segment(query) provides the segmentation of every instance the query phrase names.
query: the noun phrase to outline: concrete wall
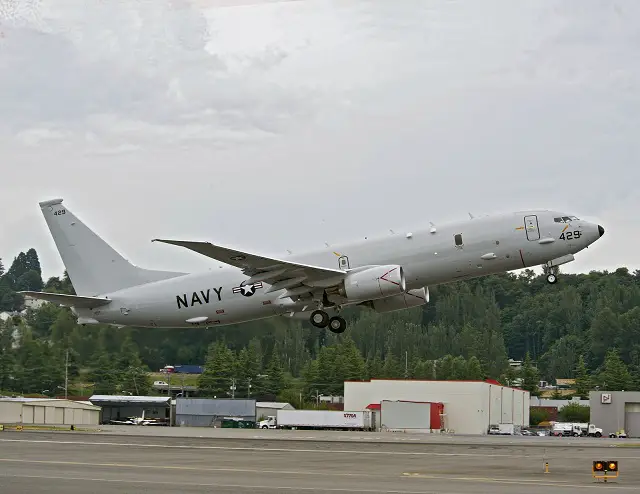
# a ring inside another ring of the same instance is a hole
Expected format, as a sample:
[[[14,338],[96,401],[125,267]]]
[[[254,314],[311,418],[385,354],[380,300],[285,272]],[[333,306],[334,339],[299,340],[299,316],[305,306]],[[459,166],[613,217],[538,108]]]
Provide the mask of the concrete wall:
[[[590,415],[590,422],[603,429],[603,434],[606,436],[623,428],[629,437],[640,437],[640,392],[612,391],[593,391],[589,393]],[[610,395],[610,403],[603,403],[602,395]]]
[[[528,425],[529,417],[529,393],[523,391],[483,382],[463,381],[380,380],[373,380],[369,382],[345,382],[345,411],[364,410],[369,404],[378,403],[384,400],[397,400],[435,402],[444,402],[444,427],[459,434],[486,434],[491,424],[512,423],[519,425]]]

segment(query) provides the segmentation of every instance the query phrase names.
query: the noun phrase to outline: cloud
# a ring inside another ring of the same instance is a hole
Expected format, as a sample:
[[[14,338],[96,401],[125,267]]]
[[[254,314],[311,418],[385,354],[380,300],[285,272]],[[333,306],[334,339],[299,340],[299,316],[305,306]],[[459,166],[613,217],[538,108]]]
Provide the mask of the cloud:
[[[209,266],[208,260],[149,245],[148,239],[162,235],[203,238],[275,255],[385,232],[477,214],[525,208],[554,208],[601,222],[607,230],[606,240],[566,269],[588,269],[635,263],[640,221],[632,212],[638,208],[640,97],[640,36],[634,21],[640,14],[640,3],[556,0],[551,2],[351,1],[260,1],[210,0],[137,2],[133,0],[0,2],[4,7],[0,43],[0,154],[11,157],[3,178],[13,184],[2,197],[11,204],[25,205],[0,223],[15,233],[0,244],[0,253],[37,245],[54,273],[61,266],[34,206],[38,200],[59,196],[131,257],[165,269],[192,269]]]

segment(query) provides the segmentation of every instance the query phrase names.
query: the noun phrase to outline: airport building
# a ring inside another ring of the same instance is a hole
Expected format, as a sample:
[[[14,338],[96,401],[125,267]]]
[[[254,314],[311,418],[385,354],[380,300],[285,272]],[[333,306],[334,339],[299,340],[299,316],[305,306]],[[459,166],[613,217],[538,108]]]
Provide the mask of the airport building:
[[[223,420],[228,419],[250,422],[256,422],[256,400],[252,399],[218,399],[176,398],[176,418],[175,423],[177,426],[190,427],[222,427]]]
[[[91,403],[61,399],[37,398],[0,398],[0,424],[7,425],[11,424],[20,425],[94,426],[99,424],[100,416],[100,407],[92,405]]]
[[[262,418],[265,419],[270,416],[276,416],[278,410],[293,410],[294,408],[291,404],[282,402],[256,402],[256,419],[259,420]]]
[[[414,380],[374,380],[368,381],[345,381],[344,386],[344,409],[349,411],[368,410],[376,410],[376,429],[381,430],[427,430],[423,425],[429,423],[431,432],[450,431],[459,434],[487,434],[491,426],[503,424],[517,428],[529,426],[529,409],[530,397],[529,392],[500,385],[497,381],[436,381]],[[415,414],[421,407],[415,405],[409,406],[392,405],[386,402],[395,402],[430,404],[422,407],[422,416],[430,416],[429,420],[423,419],[421,427],[416,427],[414,418],[407,418],[406,422],[397,416],[393,417],[391,428],[386,423],[384,407],[398,413]]]
[[[636,438],[640,437],[640,392],[618,391],[592,391],[589,393],[590,417],[590,422],[599,428],[603,428],[603,434],[605,437],[622,430],[630,437]]]
[[[88,400],[93,404],[99,406],[102,410],[100,420],[100,424],[107,424],[113,421],[122,421],[132,417],[142,417],[144,412],[144,419],[154,419],[162,422],[171,423],[172,415],[171,398],[168,396],[161,397],[145,396],[92,395]]]

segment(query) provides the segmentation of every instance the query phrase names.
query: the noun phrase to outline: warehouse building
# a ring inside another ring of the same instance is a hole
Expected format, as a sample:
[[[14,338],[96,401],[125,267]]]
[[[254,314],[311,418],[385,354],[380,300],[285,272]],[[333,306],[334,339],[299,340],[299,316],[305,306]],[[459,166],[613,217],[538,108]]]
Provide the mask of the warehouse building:
[[[502,386],[496,381],[436,381],[414,380],[374,380],[368,381],[346,381],[344,385],[344,398],[345,410],[379,410],[379,416],[375,418],[378,430],[426,430],[425,425],[429,424],[429,431],[445,430],[461,434],[487,434],[492,425],[508,424],[518,428],[529,425],[529,393],[520,389]],[[394,410],[393,422],[385,419],[384,406],[390,410]],[[383,402],[408,402],[414,405],[385,403]],[[403,413],[408,417],[403,423]]]
[[[605,437],[622,430],[630,437],[636,438],[640,437],[640,392],[617,391],[613,392],[605,391],[592,391],[589,393],[590,417],[590,422],[599,428],[603,428],[603,434]]]
[[[36,398],[0,398],[0,424],[35,425],[57,425],[90,426],[99,424],[100,416],[100,407],[84,402],[60,399]]]
[[[258,421],[265,419],[270,416],[276,416],[278,410],[293,410],[294,408],[291,404],[282,402],[256,402],[256,417]]]
[[[222,427],[222,423],[224,419],[233,419],[241,421],[256,422],[256,400],[252,399],[216,399],[176,398],[176,425],[187,427]]]
[[[100,406],[102,409],[100,423],[107,424],[112,421],[121,421],[131,417],[142,417],[144,412],[145,419],[154,419],[169,424],[172,420],[171,398],[167,396],[163,397],[143,396],[93,395],[88,399],[92,404]]]

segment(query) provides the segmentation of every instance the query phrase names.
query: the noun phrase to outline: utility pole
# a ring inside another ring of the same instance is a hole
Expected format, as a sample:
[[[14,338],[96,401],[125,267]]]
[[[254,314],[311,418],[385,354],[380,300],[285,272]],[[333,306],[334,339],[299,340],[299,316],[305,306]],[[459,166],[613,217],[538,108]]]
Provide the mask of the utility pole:
[[[252,377],[251,379],[249,376],[248,380],[247,393],[247,398],[250,398],[251,386]]]
[[[68,347],[66,351],[65,368],[65,399],[69,398],[68,397],[68,364],[69,354],[69,350]]]
[[[236,379],[234,378],[232,378],[232,384],[230,388],[231,390],[231,396],[233,400],[235,398],[235,394],[236,384],[235,386]]]
[[[408,351],[405,351],[405,374],[404,376],[406,380],[408,377]]]

